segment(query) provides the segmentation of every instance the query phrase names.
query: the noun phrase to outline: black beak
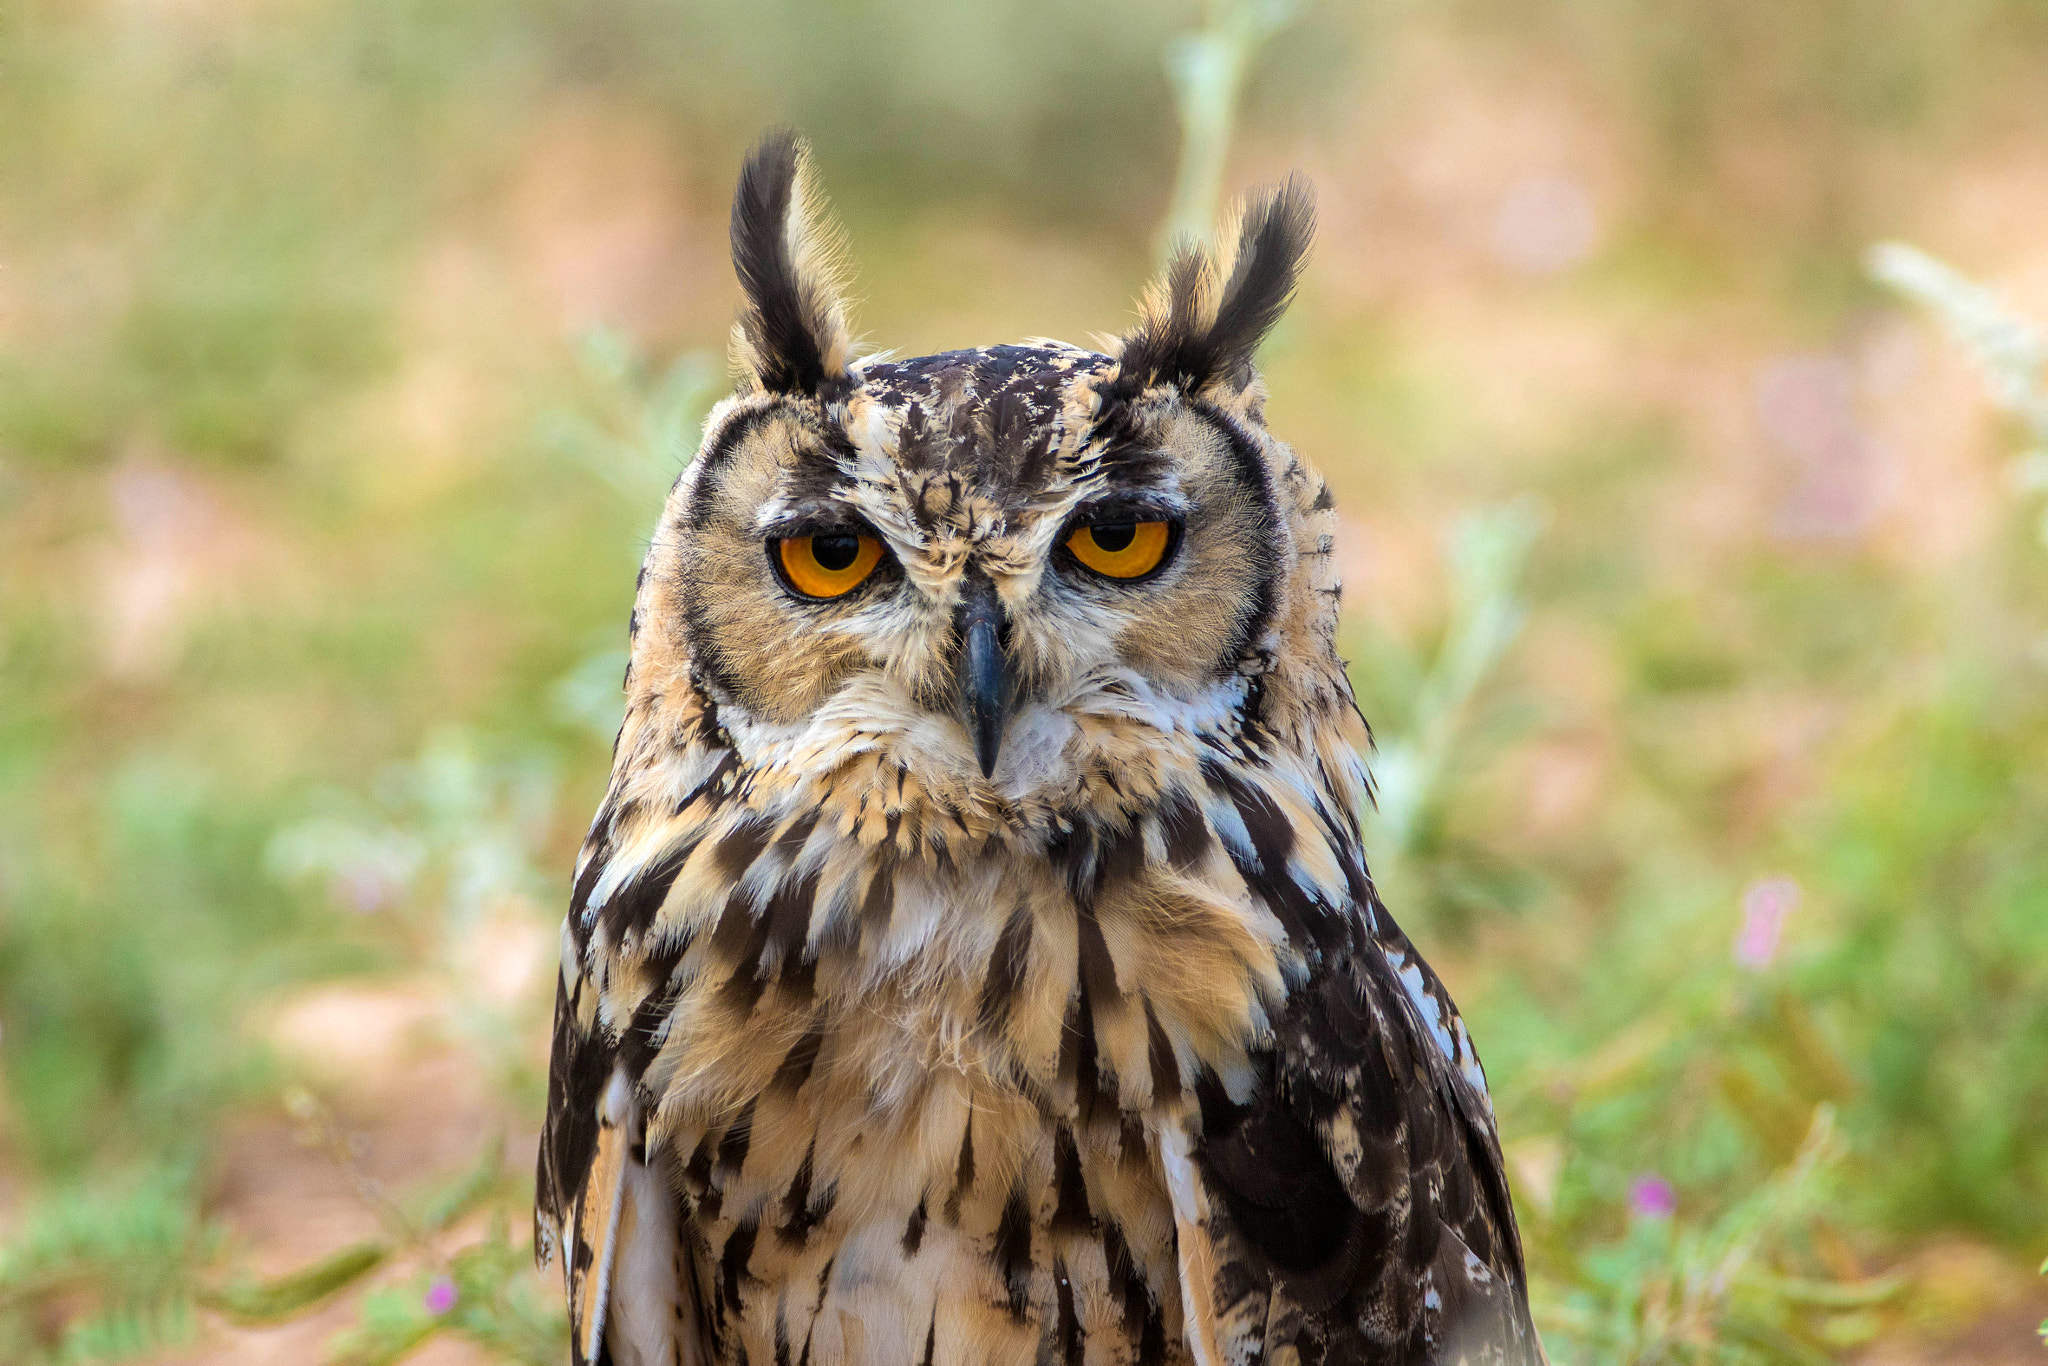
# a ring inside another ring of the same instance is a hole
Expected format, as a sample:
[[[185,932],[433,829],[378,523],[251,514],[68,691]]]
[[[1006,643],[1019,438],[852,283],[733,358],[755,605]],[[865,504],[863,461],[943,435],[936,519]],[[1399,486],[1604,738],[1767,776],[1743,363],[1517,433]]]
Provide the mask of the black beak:
[[[958,684],[979,767],[985,778],[991,777],[997,760],[1008,710],[1008,684],[1007,663],[1003,648],[1004,618],[993,585],[984,580],[971,582],[961,614],[962,651]]]

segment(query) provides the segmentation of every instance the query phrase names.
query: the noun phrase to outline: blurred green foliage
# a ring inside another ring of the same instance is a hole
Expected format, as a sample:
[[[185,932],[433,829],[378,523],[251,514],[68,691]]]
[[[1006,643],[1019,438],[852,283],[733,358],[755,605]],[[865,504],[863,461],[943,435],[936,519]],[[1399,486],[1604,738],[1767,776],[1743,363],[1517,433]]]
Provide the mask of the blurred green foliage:
[[[1115,329],[1174,200],[1178,110],[1218,108],[1178,178],[1233,184],[1307,163],[1326,195],[1323,253],[1266,357],[1275,423],[1333,475],[1355,557],[1345,644],[1381,745],[1375,860],[1397,912],[1459,990],[1494,1079],[1545,1330],[1558,1362],[1833,1362],[1879,1339],[1937,1342],[2013,1309],[2048,1226],[2048,554],[2038,537],[2040,355],[1983,323],[1990,296],[1915,289],[1989,365],[2015,433],[1977,433],[1941,384],[1943,356],[1861,266],[1868,242],[1901,233],[1957,251],[2022,252],[1948,207],[1989,183],[2020,222],[2048,205],[2002,150],[2047,135],[2048,22],[2020,0],[1830,0],[1792,8],[1743,0],[968,6],[813,0],[734,6],[675,0],[156,0],[124,5],[31,0],[0,16],[0,1238],[0,1358],[31,1363],[201,1352],[235,1323],[307,1318],[338,1361],[392,1361],[443,1332],[508,1362],[556,1359],[559,1297],[526,1268],[524,1150],[380,1167],[363,1134],[498,1122],[530,1144],[564,872],[604,777],[632,578],[657,506],[719,384],[733,293],[719,255],[723,202],[740,147],[772,121],[805,127],[851,228],[877,344],[910,349]],[[434,1003],[436,1040],[485,1096],[470,1108],[403,1051],[339,1074],[280,1023],[325,987],[391,983]],[[251,1231],[249,1193],[304,1179],[299,1143],[355,1195],[358,1232],[304,1249]],[[1885,409],[1883,344],[1922,349]],[[1203,105],[1198,54],[1241,87]],[[2014,480],[1970,480],[2023,447]],[[1884,493],[1887,458],[1919,482]]]

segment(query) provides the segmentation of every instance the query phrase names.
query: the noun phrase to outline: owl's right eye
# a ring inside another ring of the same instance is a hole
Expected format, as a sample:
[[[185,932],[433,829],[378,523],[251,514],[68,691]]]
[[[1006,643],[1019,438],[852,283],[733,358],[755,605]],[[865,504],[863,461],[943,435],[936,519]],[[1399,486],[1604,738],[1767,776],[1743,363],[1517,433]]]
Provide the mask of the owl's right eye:
[[[815,535],[775,538],[769,542],[770,559],[785,587],[798,596],[814,600],[832,600],[851,592],[871,575],[883,557],[879,538],[849,531]]]

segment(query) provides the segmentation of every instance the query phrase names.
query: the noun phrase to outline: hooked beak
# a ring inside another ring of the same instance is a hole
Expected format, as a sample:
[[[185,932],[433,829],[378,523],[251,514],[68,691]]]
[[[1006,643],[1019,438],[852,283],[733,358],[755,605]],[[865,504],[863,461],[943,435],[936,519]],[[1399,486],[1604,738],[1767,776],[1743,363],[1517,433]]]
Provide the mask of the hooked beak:
[[[1002,739],[1008,708],[1008,674],[1002,639],[1004,622],[1001,607],[992,584],[982,579],[971,585],[961,615],[962,650],[958,678],[959,690],[979,766],[984,778],[992,777]]]

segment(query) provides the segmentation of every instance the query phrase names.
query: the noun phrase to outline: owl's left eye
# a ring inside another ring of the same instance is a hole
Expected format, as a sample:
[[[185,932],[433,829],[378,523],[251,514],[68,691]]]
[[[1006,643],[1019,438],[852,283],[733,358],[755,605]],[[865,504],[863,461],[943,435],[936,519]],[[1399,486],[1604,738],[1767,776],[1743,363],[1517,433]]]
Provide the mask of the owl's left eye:
[[[775,538],[769,542],[770,558],[783,584],[798,596],[816,600],[831,600],[851,592],[870,576],[882,558],[882,547],[878,538],[849,531],[815,535]]]
[[[1077,527],[1066,540],[1066,548],[1082,566],[1108,578],[1128,581],[1143,578],[1158,570],[1172,554],[1178,539],[1178,524],[1165,521],[1126,519],[1090,523]]]

